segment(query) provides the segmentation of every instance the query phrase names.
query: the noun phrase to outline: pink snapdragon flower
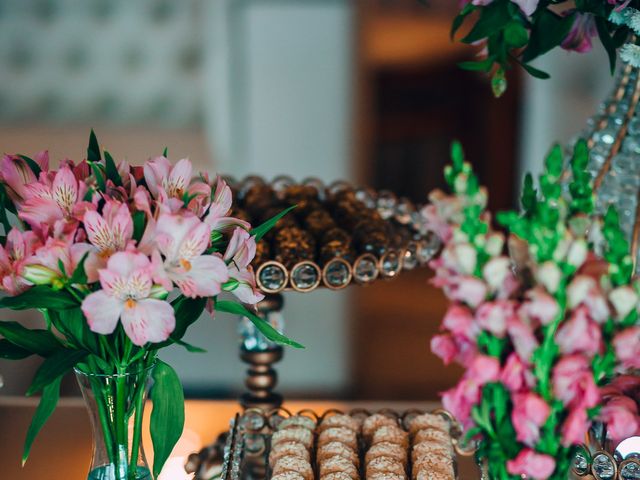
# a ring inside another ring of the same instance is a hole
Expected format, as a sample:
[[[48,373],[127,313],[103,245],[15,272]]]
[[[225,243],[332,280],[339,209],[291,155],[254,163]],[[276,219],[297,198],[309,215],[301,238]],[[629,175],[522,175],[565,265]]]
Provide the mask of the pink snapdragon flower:
[[[184,295],[191,298],[200,297],[209,297],[219,294],[221,290],[221,284],[227,281],[229,277],[226,264],[219,255],[204,254],[210,242],[211,228],[191,213],[175,214],[162,213],[158,218],[155,228],[155,242],[157,246],[157,251],[153,252],[154,274],[154,280],[170,291],[175,283]]]
[[[516,439],[528,446],[533,447],[538,442],[540,435],[540,428],[546,421],[550,412],[550,408],[546,402],[539,396],[531,392],[525,393],[517,393],[512,396],[513,408],[511,415],[512,422],[516,432]]]
[[[0,280],[1,284],[0,289],[5,291],[10,295],[16,295],[27,289],[32,284],[24,278],[24,269],[26,262],[32,255],[40,243],[36,235],[32,232],[28,231],[24,233],[13,227],[7,236],[6,243],[4,247],[0,244]]]
[[[472,312],[466,307],[458,303],[454,303],[449,306],[442,322],[442,327],[456,336],[463,336],[470,339],[474,339],[479,331],[474,319]]]
[[[612,315],[608,305],[606,297],[593,277],[585,275],[577,275],[567,287],[567,304],[570,309],[574,309],[581,305],[586,305],[590,317],[598,323],[602,324]]]
[[[640,368],[640,326],[635,326],[626,329],[616,334],[613,340],[613,344],[616,354],[617,360],[621,365],[623,369],[631,369]]]
[[[487,293],[487,285],[481,280],[472,276],[459,276],[450,279],[444,287],[445,294],[453,301],[464,302],[472,308],[477,308],[486,299]]]
[[[594,380],[589,362],[585,356],[578,354],[564,356],[559,360],[553,370],[552,380],[554,395],[566,405],[572,408],[591,408],[597,405],[600,400],[600,394]]]
[[[515,303],[505,300],[498,300],[491,302],[486,302],[479,306],[475,314],[475,318],[479,327],[500,338],[505,336],[509,319],[515,316]]]
[[[508,318],[507,325],[507,331],[516,352],[524,363],[528,364],[534,351],[538,347],[539,343],[535,335],[532,327],[527,321],[518,315],[515,315]]]
[[[583,353],[591,358],[601,351],[602,338],[600,326],[593,321],[590,317],[588,308],[583,305],[572,312],[569,320],[563,323],[556,335],[556,342],[563,354]]]
[[[516,458],[507,462],[507,472],[513,475],[523,475],[534,480],[545,480],[551,476],[555,469],[555,460],[551,456],[544,454],[540,454],[531,449],[522,449]]]
[[[256,247],[255,238],[242,228],[237,227],[234,231],[230,240],[223,258],[228,267],[229,278],[238,282],[231,291],[241,302],[249,304],[259,303],[265,296],[258,290],[252,268],[250,264],[254,257],[256,252]]]
[[[537,323],[544,325],[549,325],[556,317],[560,310],[559,306],[554,297],[550,295],[542,288],[536,287],[526,292],[525,296],[526,300],[518,311]]]
[[[91,210],[84,213],[83,222],[89,242],[95,247],[91,252],[85,263],[85,269],[90,283],[98,280],[98,269],[105,268],[108,258],[117,251],[124,251],[132,241],[133,229],[133,222],[131,214],[126,204],[107,199],[101,213]]]
[[[640,431],[640,420],[638,416],[638,407],[634,400],[624,395],[617,395],[606,399],[597,419],[606,423],[608,436],[616,443],[626,438],[637,435]]]
[[[19,205],[26,196],[26,186],[37,181],[37,177],[31,168],[23,158],[17,155],[4,155],[0,161],[0,180],[8,186],[7,192],[10,198]],[[47,150],[36,154],[34,160],[42,170],[46,172],[48,170],[49,158]]]
[[[500,380],[509,391],[516,392],[533,388],[536,382],[535,377],[529,366],[521,360],[517,353],[514,352],[509,355],[500,374]]]
[[[94,332],[105,335],[112,333],[120,320],[127,335],[135,345],[142,346],[149,342],[156,343],[166,340],[175,328],[174,310],[169,303],[163,300],[152,298],[152,265],[146,255],[132,251],[126,251],[113,254],[107,264],[107,268],[99,271],[101,290],[92,293],[85,298],[81,306],[90,328]]]
[[[591,423],[588,418],[586,408],[579,406],[572,409],[561,427],[562,445],[566,447],[582,444],[585,442],[586,435],[591,425]]]
[[[465,336],[461,335],[441,334],[443,335],[435,335],[430,342],[432,352],[443,360],[446,365],[454,361],[466,368],[469,366],[477,354],[477,347],[474,339],[469,339]]]

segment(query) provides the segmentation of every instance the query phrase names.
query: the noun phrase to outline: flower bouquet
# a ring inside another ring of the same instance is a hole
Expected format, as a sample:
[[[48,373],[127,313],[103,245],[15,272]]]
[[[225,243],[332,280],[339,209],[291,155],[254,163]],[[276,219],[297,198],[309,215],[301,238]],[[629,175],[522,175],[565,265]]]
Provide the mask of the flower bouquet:
[[[125,161],[117,163],[107,151],[103,154],[92,131],[86,159],[78,163],[65,159],[57,170],[50,170],[46,151],[32,159],[22,155],[5,155],[0,162],[0,219],[4,232],[0,244],[0,287],[6,295],[0,298],[0,307],[16,310],[34,309],[43,313],[46,329],[28,329],[16,322],[0,321],[0,357],[18,360],[35,354],[44,358],[27,394],[43,393],[25,440],[23,459],[25,463],[34,439],[56,406],[61,380],[66,373],[74,369],[93,418],[94,435],[94,455],[89,478],[109,480],[151,479],[141,444],[143,410],[148,384],[153,380],[150,430],[154,449],[153,477],[157,477],[181,434],[184,421],[183,389],[174,370],[158,358],[159,349],[176,343],[191,351],[202,351],[182,340],[187,330],[201,315],[204,310],[230,312],[248,317],[266,337],[274,341],[300,348],[242,305],[261,301],[250,263],[255,253],[255,244],[286,211],[254,229],[244,221],[231,217],[232,192],[221,177],[211,180],[205,172],[192,178],[192,164],[184,158],[172,166],[164,154],[147,161],[143,167],[131,166]],[[217,299],[222,291],[233,293],[239,302]]]
[[[462,39],[464,43],[482,45],[482,51],[479,60],[461,63],[462,68],[487,72],[491,75],[494,94],[499,97],[507,87],[505,72],[514,64],[520,65],[531,75],[538,78],[549,78],[548,74],[532,66],[530,62],[551,50],[558,47],[579,52],[591,51],[593,38],[598,36],[608,55],[611,71],[615,68],[618,49],[622,60],[640,68],[640,48],[632,35],[640,34],[640,2],[636,0],[463,0],[461,10],[452,25],[452,37],[457,32],[467,18],[474,18],[473,25]]]
[[[433,282],[452,301],[442,323],[442,332],[431,340],[431,350],[447,364],[455,361],[467,369],[457,386],[443,393],[443,403],[465,426],[467,440],[477,442],[479,459],[487,464],[490,479],[567,479],[573,459],[594,421],[605,425],[604,438],[615,443],[640,431],[637,405],[625,395],[637,389],[638,379],[616,376],[640,367],[640,329],[638,316],[640,283],[633,278],[634,266],[614,208],[609,209],[603,219],[592,214],[594,201],[590,175],[585,170],[588,154],[586,143],[577,142],[569,165],[564,165],[562,148],[556,146],[550,152],[536,190],[531,175],[525,179],[522,197],[522,212],[502,212],[496,218],[509,234],[507,242],[503,233],[493,228],[490,215],[485,209],[487,196],[456,143],[452,149],[453,162],[444,173],[453,195],[435,191],[423,212],[428,226],[443,239],[443,250],[431,264],[436,273]]]

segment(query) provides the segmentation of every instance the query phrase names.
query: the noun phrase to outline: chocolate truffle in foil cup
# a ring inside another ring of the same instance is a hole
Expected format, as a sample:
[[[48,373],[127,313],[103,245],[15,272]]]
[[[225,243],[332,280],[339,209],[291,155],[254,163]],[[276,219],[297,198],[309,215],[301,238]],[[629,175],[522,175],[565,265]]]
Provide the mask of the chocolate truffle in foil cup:
[[[350,245],[346,245],[336,240],[332,240],[324,244],[320,247],[320,261],[321,265],[324,265],[334,258],[342,258],[349,263],[353,262],[355,258],[355,252]]]
[[[317,209],[308,214],[303,222],[309,232],[315,237],[318,238],[326,231],[336,227],[335,221],[327,211],[322,209]]]
[[[291,211],[277,221],[273,228],[267,233],[267,237],[272,237],[276,232],[283,228],[290,227],[297,227],[298,225],[295,217]],[[271,207],[264,211],[260,216],[260,223],[265,222],[282,212],[286,207]]]
[[[293,185],[286,188],[284,192],[284,196],[285,202],[289,205],[295,205],[298,207],[292,212],[299,218],[304,218],[313,210],[322,208],[321,203],[318,197],[318,192],[315,187],[308,185]]]
[[[354,242],[356,249],[359,253],[371,253],[377,256],[383,255],[387,250],[390,244],[390,239],[388,229],[384,222],[380,222],[367,220],[362,220],[357,226],[354,231]]]
[[[273,246],[275,255],[275,259],[283,264],[288,268],[303,260],[314,260],[316,248],[316,244],[314,239],[309,232],[303,230],[297,227],[287,227],[281,229],[275,234]]]
[[[322,236],[322,244],[326,244],[333,241],[336,241],[345,246],[351,245],[352,241],[352,237],[342,228],[337,227],[326,231]]]
[[[258,183],[249,188],[244,197],[244,208],[254,217],[259,217],[261,213],[273,206],[275,202],[275,197],[274,192],[271,186]]]

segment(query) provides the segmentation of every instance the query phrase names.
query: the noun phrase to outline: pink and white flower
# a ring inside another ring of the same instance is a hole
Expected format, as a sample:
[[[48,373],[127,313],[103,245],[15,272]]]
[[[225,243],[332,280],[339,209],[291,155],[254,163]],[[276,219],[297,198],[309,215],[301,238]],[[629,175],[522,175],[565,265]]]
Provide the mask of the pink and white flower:
[[[99,334],[107,335],[113,332],[120,320],[127,335],[135,345],[142,346],[149,342],[156,343],[166,340],[175,328],[174,310],[169,303],[151,296],[153,283],[151,263],[146,255],[130,251],[113,254],[107,264],[107,268],[99,271],[101,290],[92,293],[85,298],[81,307],[91,330]]]
[[[229,276],[225,262],[217,255],[204,254],[210,242],[211,228],[193,214],[168,214],[164,213],[159,216],[155,229],[155,243],[158,251],[153,252],[154,272],[154,280],[170,291],[175,283],[185,296],[192,297],[210,297],[220,293],[222,284],[228,280]]]
[[[31,168],[23,158],[18,155],[4,155],[0,161],[0,180],[8,187],[7,192],[10,198],[19,205],[26,196],[26,186],[37,181],[37,177]],[[35,156],[34,160],[42,170],[46,172],[48,168],[49,159],[47,150],[39,153]]]
[[[71,243],[53,238],[49,237],[44,245],[39,247],[34,254],[25,263],[24,270],[24,277],[33,284],[40,285],[52,285],[57,286],[66,278],[70,278],[76,270],[84,257],[88,254],[91,249],[91,245],[82,242],[76,243]]]
[[[550,407],[540,396],[530,392],[525,393],[517,393],[512,396],[513,408],[511,415],[512,422],[516,432],[516,439],[526,445],[531,447],[535,446],[540,437],[540,428],[546,421],[550,412]]]
[[[560,359],[553,370],[552,381],[554,395],[570,408],[591,408],[598,404],[600,398],[600,394],[594,380],[589,362],[585,356],[578,354],[564,356]]]
[[[613,340],[613,344],[618,362],[626,369],[640,368],[640,326],[635,326],[626,329],[616,334]]]
[[[29,231],[22,233],[17,228],[12,228],[7,236],[6,242],[5,246],[0,245],[0,280],[1,284],[0,289],[4,290],[10,295],[16,295],[24,291],[32,284],[24,278],[24,269],[26,262],[31,256],[39,245],[39,241],[34,233]]]
[[[555,460],[551,456],[544,454],[540,454],[531,449],[522,449],[516,458],[507,462],[507,471],[513,475],[521,475],[534,480],[545,480],[551,476],[555,469]]]
[[[506,300],[499,300],[492,302],[486,302],[479,306],[475,314],[475,318],[479,327],[487,331],[500,338],[505,336],[507,329],[507,324],[510,318],[515,316],[515,307],[514,303]]]
[[[601,340],[602,336],[600,328],[590,317],[588,308],[583,305],[572,312],[570,318],[561,326],[556,335],[556,340],[561,352],[565,354],[583,353],[591,358],[601,350]]]
[[[240,300],[244,303],[251,304],[255,304],[262,300],[264,296],[257,288],[252,268],[250,264],[254,257],[256,252],[256,247],[255,238],[242,228],[237,227],[234,231],[230,240],[223,258],[228,267],[229,278],[236,281],[230,291]]]

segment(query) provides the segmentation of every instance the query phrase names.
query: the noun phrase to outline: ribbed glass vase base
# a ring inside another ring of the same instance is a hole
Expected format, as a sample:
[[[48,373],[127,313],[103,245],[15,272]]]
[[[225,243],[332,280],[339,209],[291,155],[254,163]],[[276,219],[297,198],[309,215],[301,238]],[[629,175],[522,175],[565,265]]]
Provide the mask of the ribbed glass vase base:
[[[116,477],[115,472],[115,465],[105,465],[92,470],[89,474],[88,480],[114,480],[121,477]],[[138,466],[134,477],[130,477],[130,480],[152,480],[152,475],[148,468],[140,466]]]

